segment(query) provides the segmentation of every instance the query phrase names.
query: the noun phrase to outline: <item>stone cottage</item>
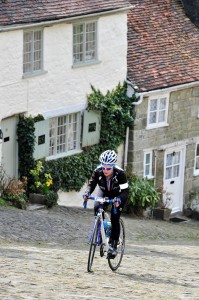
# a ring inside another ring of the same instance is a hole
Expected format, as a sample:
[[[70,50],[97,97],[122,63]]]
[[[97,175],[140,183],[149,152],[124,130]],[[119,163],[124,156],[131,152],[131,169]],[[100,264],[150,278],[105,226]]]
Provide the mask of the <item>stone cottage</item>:
[[[134,104],[136,116],[135,123],[129,134],[128,163],[133,173],[149,178],[154,179],[155,186],[162,191],[164,204],[172,208],[172,212],[178,212],[190,205],[195,205],[199,196],[199,28],[187,16],[182,1],[172,0],[161,0],[155,1],[143,0],[137,2],[136,6],[128,15],[128,73],[129,95],[136,92],[139,98]]]

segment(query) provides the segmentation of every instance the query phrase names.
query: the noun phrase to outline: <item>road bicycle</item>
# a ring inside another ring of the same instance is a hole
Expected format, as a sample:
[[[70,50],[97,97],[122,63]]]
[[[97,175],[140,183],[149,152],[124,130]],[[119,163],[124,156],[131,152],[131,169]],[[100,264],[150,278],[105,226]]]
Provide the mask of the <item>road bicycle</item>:
[[[89,251],[87,269],[88,272],[92,272],[92,267],[96,252],[96,247],[99,246],[100,252],[101,257],[105,256],[105,253],[108,261],[109,266],[112,271],[116,271],[119,267],[121,263],[124,254],[125,244],[125,229],[123,220],[120,217],[120,234],[118,243],[117,248],[117,255],[113,258],[108,258],[107,253],[109,248],[110,226],[105,230],[105,225],[107,220],[110,224],[110,219],[108,213],[104,212],[103,205],[105,203],[112,203],[121,201],[116,199],[110,200],[111,199],[89,196],[89,200],[94,200],[100,203],[97,214],[95,218],[91,233],[89,240],[90,247]],[[114,207],[114,213],[117,213],[115,206]],[[86,208],[86,201],[84,208]],[[104,218],[105,215],[105,220]]]

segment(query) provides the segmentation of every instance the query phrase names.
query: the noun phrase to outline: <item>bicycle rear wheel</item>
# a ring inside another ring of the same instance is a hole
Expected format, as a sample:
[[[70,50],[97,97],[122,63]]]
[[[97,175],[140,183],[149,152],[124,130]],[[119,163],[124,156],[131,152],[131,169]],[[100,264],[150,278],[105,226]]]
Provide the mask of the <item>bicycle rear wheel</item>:
[[[125,246],[125,229],[124,224],[122,219],[120,217],[120,235],[117,248],[117,254],[115,258],[113,259],[108,258],[108,262],[109,266],[110,267],[112,271],[116,271],[119,267],[121,263],[123,257]]]
[[[97,220],[94,225],[92,237],[90,245],[90,247],[88,259],[87,270],[88,272],[92,272],[92,266],[94,258],[96,248],[98,239],[98,231],[100,227],[99,228],[100,224],[100,222],[101,221]]]

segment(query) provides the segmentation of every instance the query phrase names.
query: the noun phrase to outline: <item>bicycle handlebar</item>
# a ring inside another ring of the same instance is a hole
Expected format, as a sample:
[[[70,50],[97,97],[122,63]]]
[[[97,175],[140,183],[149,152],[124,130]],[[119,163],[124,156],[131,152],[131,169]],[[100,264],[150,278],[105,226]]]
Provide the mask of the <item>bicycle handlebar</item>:
[[[89,199],[92,200],[99,202],[103,204],[104,203],[112,203],[119,202],[117,203],[121,204],[121,202],[120,198],[117,198],[117,197],[113,199],[107,199],[106,197],[102,198],[104,197],[99,197],[89,196],[88,199],[89,201]],[[87,201],[84,201],[84,205],[83,203],[85,210],[87,206]],[[116,208],[114,205],[114,214],[118,213],[116,212]],[[81,196],[84,198],[84,195]]]

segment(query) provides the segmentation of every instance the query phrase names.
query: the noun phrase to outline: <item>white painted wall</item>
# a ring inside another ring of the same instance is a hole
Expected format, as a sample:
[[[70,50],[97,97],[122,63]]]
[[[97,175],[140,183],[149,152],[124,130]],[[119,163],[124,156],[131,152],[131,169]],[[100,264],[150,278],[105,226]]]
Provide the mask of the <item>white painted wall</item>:
[[[121,13],[98,18],[98,56],[100,63],[95,65],[91,65],[78,68],[72,68],[72,24],[60,24],[44,28],[44,68],[47,73],[42,75],[23,79],[23,30],[0,33],[0,100],[0,120],[15,113],[26,112],[34,116],[40,113],[44,113],[55,109],[73,106],[75,104],[87,104],[87,94],[91,92],[90,83],[100,90],[104,93],[108,90],[112,90],[119,82],[123,82],[126,77],[127,64],[126,60],[127,48],[127,18],[126,13]]]
[[[87,94],[91,93],[91,84],[105,94],[108,90],[114,89],[119,82],[123,82],[126,78],[127,68],[127,16],[125,12],[106,16],[98,18],[98,58],[100,63],[77,68],[72,68],[72,24],[59,24],[44,28],[44,69],[48,73],[23,79],[23,30],[19,30],[0,33],[0,115],[0,123],[2,119],[12,115],[26,112],[27,114],[33,116],[39,114],[52,115],[55,110],[69,109],[75,105],[86,107],[87,103]],[[75,192],[60,194],[61,203],[69,204],[72,200],[82,204],[81,196],[84,189],[78,193]],[[1,162],[1,150],[0,152],[0,164]]]

